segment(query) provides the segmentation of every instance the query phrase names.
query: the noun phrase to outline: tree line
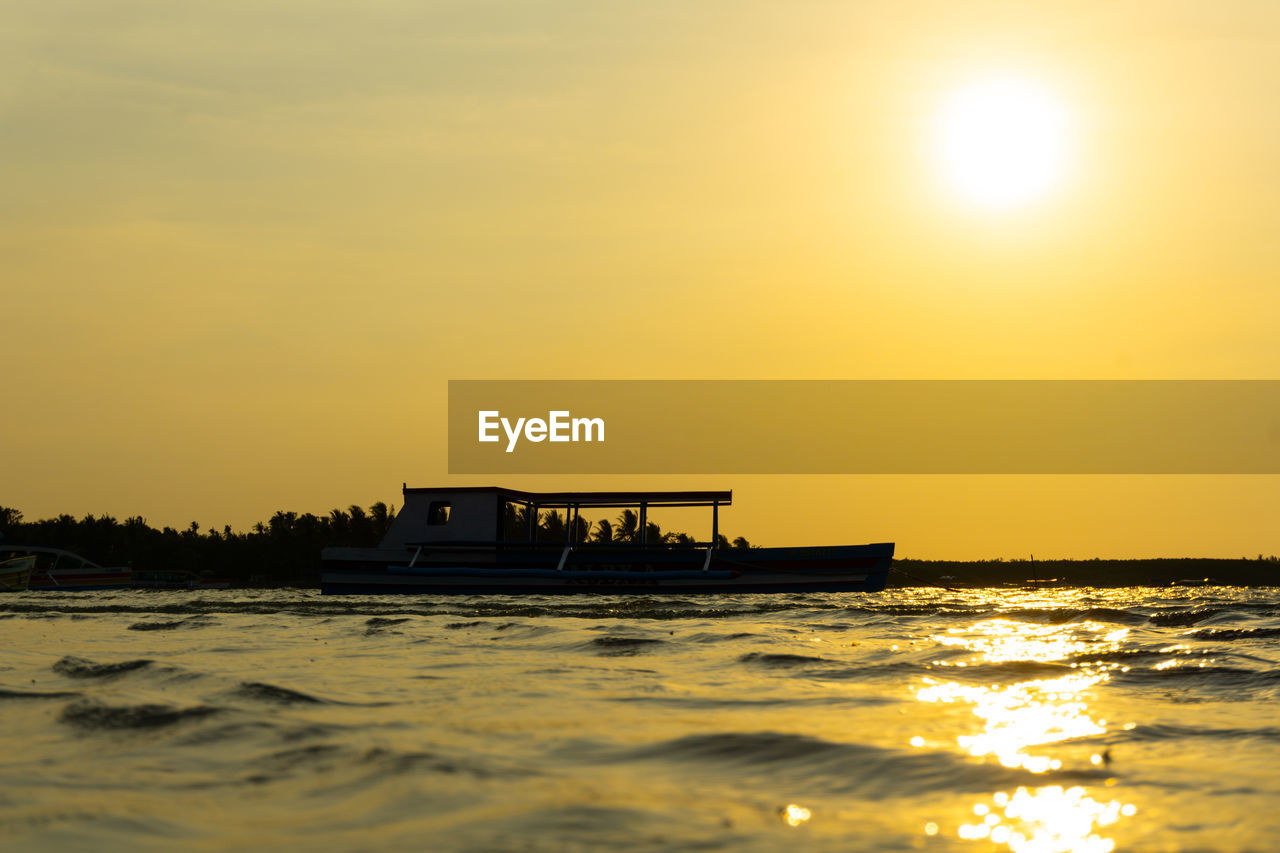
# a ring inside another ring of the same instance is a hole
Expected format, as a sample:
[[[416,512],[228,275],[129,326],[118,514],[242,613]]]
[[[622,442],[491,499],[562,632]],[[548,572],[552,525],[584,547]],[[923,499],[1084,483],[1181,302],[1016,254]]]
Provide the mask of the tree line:
[[[196,521],[181,530],[166,526],[156,529],[139,515],[121,521],[110,515],[87,515],[78,519],[69,514],[27,522],[21,511],[0,505],[0,550],[6,545],[50,546],[67,549],[104,566],[131,566],[135,573],[189,571],[211,578],[225,579],[238,586],[319,585],[321,551],[327,547],[377,547],[396,517],[395,507],[379,501],[367,508],[352,504],[345,509],[336,508],[323,515],[280,511],[244,532],[235,531],[228,525],[203,529]],[[627,509],[613,521],[577,518],[573,542],[623,543],[639,542],[639,516]],[[563,514],[553,510],[538,513],[535,540],[542,542],[565,542],[568,522]],[[503,522],[507,541],[527,541],[529,509],[508,504]],[[685,533],[662,531],[656,523],[646,523],[646,543],[688,547],[696,541]],[[751,547],[744,537],[729,540],[721,534],[718,547]]]
[[[358,505],[334,509],[324,515],[279,510],[265,522],[257,522],[248,532],[235,532],[230,525],[204,530],[194,521],[182,531],[167,526],[157,529],[139,515],[121,521],[110,515],[87,515],[79,519],[67,514],[27,523],[18,509],[0,506],[0,549],[5,545],[37,545],[63,548],[105,566],[131,566],[136,573],[182,570],[231,581],[235,585],[318,585],[320,550],[330,546],[375,547],[395,519],[395,508],[379,501],[366,509]]]

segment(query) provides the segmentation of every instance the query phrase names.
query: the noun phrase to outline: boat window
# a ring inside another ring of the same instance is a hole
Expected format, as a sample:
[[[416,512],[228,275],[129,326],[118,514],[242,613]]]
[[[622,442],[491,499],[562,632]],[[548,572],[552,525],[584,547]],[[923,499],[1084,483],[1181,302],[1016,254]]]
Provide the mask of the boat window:
[[[428,513],[428,524],[434,526],[444,525],[448,523],[451,509],[451,503],[446,501],[434,501],[430,503]]]

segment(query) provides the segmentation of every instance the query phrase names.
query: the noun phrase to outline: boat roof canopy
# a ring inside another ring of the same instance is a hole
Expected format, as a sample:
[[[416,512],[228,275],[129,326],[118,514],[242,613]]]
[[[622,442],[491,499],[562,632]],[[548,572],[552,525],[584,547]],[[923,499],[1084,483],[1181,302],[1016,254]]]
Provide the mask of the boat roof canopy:
[[[732,491],[622,491],[596,492],[529,492],[496,487],[469,487],[413,488],[404,487],[404,494],[453,492],[491,493],[509,502],[543,506],[567,506],[626,507],[639,505],[692,507],[699,506],[730,505],[732,500]]]
[[[26,554],[52,554],[59,558],[65,557],[79,561],[89,567],[101,568],[100,565],[74,552],[61,548],[46,546],[35,546],[6,543],[0,540],[0,553],[9,554],[21,553]]]

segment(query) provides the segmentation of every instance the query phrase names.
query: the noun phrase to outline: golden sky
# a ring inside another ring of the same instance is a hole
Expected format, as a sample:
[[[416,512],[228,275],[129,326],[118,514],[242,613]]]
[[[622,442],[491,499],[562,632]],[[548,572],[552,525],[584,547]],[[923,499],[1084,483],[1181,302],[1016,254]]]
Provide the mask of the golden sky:
[[[0,502],[36,519],[61,512],[144,516],[153,524],[246,527],[280,509],[320,512],[349,503],[399,502],[399,485],[478,484],[446,473],[444,405],[448,378],[1268,378],[1280,377],[1280,8],[1270,2],[546,2],[174,3],[0,0],[0,267],[7,411],[0,450]],[[897,540],[900,555],[917,557],[1243,555],[1280,552],[1274,533],[1280,487],[1276,477],[825,477],[514,478],[513,488],[734,488],[725,528],[767,545]],[[1025,80],[1066,118],[1054,185],[1022,205],[994,210],[959,198],[938,168],[939,115],[974,79]]]

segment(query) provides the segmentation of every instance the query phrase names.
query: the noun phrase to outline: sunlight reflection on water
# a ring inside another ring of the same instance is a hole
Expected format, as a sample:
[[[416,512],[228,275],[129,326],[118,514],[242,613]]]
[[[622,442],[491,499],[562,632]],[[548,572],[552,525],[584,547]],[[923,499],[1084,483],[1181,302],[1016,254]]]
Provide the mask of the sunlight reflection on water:
[[[1000,791],[993,796],[991,805],[981,802],[974,805],[974,813],[982,821],[960,825],[958,832],[960,838],[968,840],[986,840],[1007,846],[1016,853],[1108,853],[1115,848],[1115,840],[1100,835],[1096,830],[1113,825],[1123,816],[1128,817],[1136,813],[1136,807],[1114,799],[1101,802],[1090,797],[1085,787],[1048,786],[1031,790],[1021,786],[1011,795]]]
[[[980,732],[956,735],[957,745],[976,758],[992,757],[1002,765],[1039,774],[1060,769],[1064,762],[1045,747],[1073,739],[1106,734],[1107,720],[1095,718],[1088,707],[1092,689],[1108,680],[1110,670],[1125,668],[1117,664],[1094,661],[1084,665],[1070,664],[1076,671],[1058,677],[1029,679],[1007,684],[978,685],[925,677],[915,695],[920,702],[970,704],[974,715],[981,723]],[[958,825],[959,838],[1003,845],[1018,853],[1069,851],[1109,853],[1116,842],[1098,832],[1137,811],[1135,806],[1112,798],[1094,799],[1087,788],[1054,785],[1031,789],[1020,787],[1012,793],[1001,791],[972,807],[977,821]],[[1028,662],[1051,663],[1118,650],[1130,632],[1125,628],[1116,629],[1094,622],[1047,626],[999,618],[986,620],[933,637],[934,642],[973,653],[966,659],[936,662],[937,667]],[[1104,763],[1103,755],[1091,755],[1094,766]],[[912,745],[923,746],[923,738],[912,738]]]
[[[981,656],[980,660],[992,663],[1019,661],[1054,662],[1080,654],[1120,650],[1131,629],[1125,628],[1112,628],[1092,620],[1069,625],[1037,625],[1001,618],[979,621],[968,628],[954,628],[932,639],[941,645],[967,649]]]

